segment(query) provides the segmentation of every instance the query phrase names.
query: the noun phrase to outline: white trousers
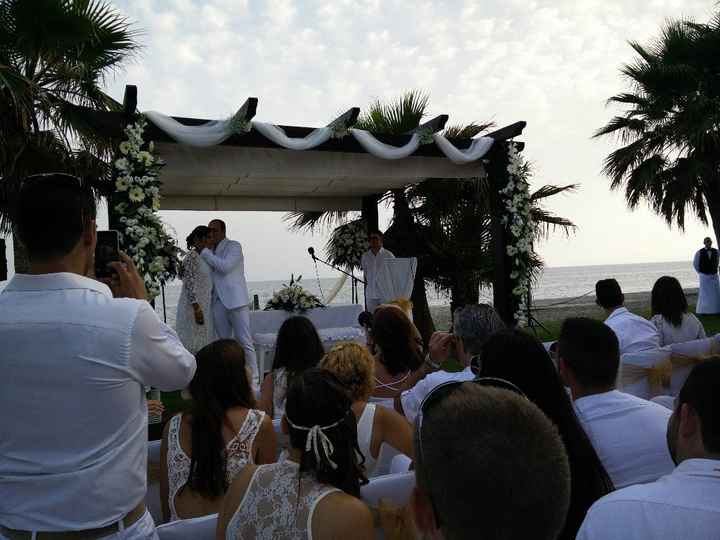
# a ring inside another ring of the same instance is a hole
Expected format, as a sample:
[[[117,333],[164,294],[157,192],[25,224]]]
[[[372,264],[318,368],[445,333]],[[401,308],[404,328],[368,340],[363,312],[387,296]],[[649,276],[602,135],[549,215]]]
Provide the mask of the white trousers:
[[[156,532],[154,520],[147,510],[144,515],[137,521],[130,526],[108,536],[104,536],[102,540],[158,540],[158,536]],[[6,540],[6,537],[0,533],[0,540]],[[34,540],[37,533],[34,533],[32,537]]]
[[[249,306],[244,306],[233,309],[227,309],[223,304],[217,295],[213,295],[212,309],[216,335],[221,339],[228,339],[233,337],[238,341],[245,351],[246,362],[251,378],[251,383],[253,390],[259,389],[260,380],[255,349],[250,329],[249,312]]]

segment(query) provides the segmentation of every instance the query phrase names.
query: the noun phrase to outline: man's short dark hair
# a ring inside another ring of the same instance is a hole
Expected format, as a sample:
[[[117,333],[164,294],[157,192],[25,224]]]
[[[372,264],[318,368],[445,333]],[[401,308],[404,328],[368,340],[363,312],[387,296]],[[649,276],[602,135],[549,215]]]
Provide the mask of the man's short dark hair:
[[[720,453],[720,390],[720,356],[715,355],[693,368],[679,393],[677,400],[677,406],[686,403],[692,408],[700,419],[703,444],[707,452],[714,453]]]
[[[380,237],[382,239],[384,236],[383,232],[378,229],[374,228],[368,230],[368,237],[372,235],[376,235]]]
[[[213,219],[212,218],[211,223],[218,223],[222,232],[225,234],[226,232],[226,224],[223,220],[219,219]]]
[[[578,382],[587,388],[607,388],[615,385],[620,362],[619,341],[613,330],[602,322],[594,319],[580,317],[566,319],[562,325],[558,345],[558,355],[572,371]]]
[[[510,391],[467,382],[454,389],[449,395],[429,408],[422,420],[420,441],[416,429],[415,442],[417,487],[432,500],[444,537],[448,539],[507,539],[514,538],[555,539],[564,526],[570,498],[570,469],[564,445],[556,427],[532,402]]]
[[[33,175],[23,181],[13,209],[13,222],[16,234],[27,251],[29,259],[37,261],[45,261],[64,256],[71,252],[80,240],[86,225],[96,218],[96,204],[91,190],[84,181],[64,174]]]
[[[624,301],[623,293],[617,280],[611,278],[598,281],[595,286],[596,298],[597,304],[606,309],[612,309],[623,305]]]

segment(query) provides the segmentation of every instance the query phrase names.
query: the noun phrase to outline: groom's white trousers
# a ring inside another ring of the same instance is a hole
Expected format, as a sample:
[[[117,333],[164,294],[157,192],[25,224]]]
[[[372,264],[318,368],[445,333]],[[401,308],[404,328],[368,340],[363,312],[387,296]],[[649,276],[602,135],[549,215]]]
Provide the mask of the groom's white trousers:
[[[216,333],[220,339],[232,338],[234,333],[235,338],[241,345],[245,352],[246,365],[249,369],[251,377],[251,385],[254,390],[259,389],[260,379],[255,350],[250,329],[249,312],[249,306],[244,306],[233,309],[227,309],[217,295],[213,294],[212,302],[213,318]]]

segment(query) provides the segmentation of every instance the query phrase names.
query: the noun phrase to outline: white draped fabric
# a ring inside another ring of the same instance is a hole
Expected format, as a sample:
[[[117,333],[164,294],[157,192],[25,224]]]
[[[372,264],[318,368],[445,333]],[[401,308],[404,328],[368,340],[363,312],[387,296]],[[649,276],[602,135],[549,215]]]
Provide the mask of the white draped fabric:
[[[214,120],[195,126],[184,125],[173,118],[155,111],[148,111],[143,113],[152,123],[178,142],[192,146],[205,147],[221,144],[237,131],[238,120],[241,110],[228,120]],[[316,129],[304,137],[289,137],[283,129],[273,124],[253,121],[249,125],[265,137],[283,148],[294,150],[310,150],[327,142],[335,133],[335,129],[331,126]],[[387,144],[374,137],[372,133],[364,130],[351,128],[347,131],[362,146],[365,151],[378,158],[389,160],[397,160],[411,156],[421,145],[421,136],[415,132],[406,144],[400,147]],[[489,137],[481,137],[473,140],[470,147],[466,149],[458,149],[443,134],[435,133],[432,138],[436,145],[453,163],[464,164],[479,160],[488,152],[495,140]]]
[[[412,293],[417,264],[417,258],[394,258],[383,260],[376,279],[376,284],[382,303],[390,302],[399,298],[404,298],[409,299]]]

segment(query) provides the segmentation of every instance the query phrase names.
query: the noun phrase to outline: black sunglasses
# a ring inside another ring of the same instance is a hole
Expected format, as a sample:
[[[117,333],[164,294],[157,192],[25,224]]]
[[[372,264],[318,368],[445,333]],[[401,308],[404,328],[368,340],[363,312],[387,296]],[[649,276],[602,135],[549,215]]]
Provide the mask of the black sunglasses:
[[[21,181],[20,186],[21,191],[27,187],[38,183],[50,181],[60,184],[64,184],[72,187],[81,188],[84,186],[82,178],[71,174],[56,172],[51,172],[47,173],[42,173],[30,175],[26,177]]]
[[[466,383],[471,383],[479,385],[507,390],[519,395],[526,399],[528,399],[524,392],[516,385],[511,382],[501,378],[491,377],[476,377],[475,379],[469,380],[460,380],[448,381],[437,386],[428,393],[420,404],[419,411],[415,421],[417,445],[417,450],[421,463],[425,463],[423,451],[422,432],[423,419],[433,407],[440,403],[455,391],[457,388]],[[426,495],[430,501],[434,516],[436,526],[440,529],[441,523],[440,518],[430,492],[427,477],[425,481],[427,489]]]

